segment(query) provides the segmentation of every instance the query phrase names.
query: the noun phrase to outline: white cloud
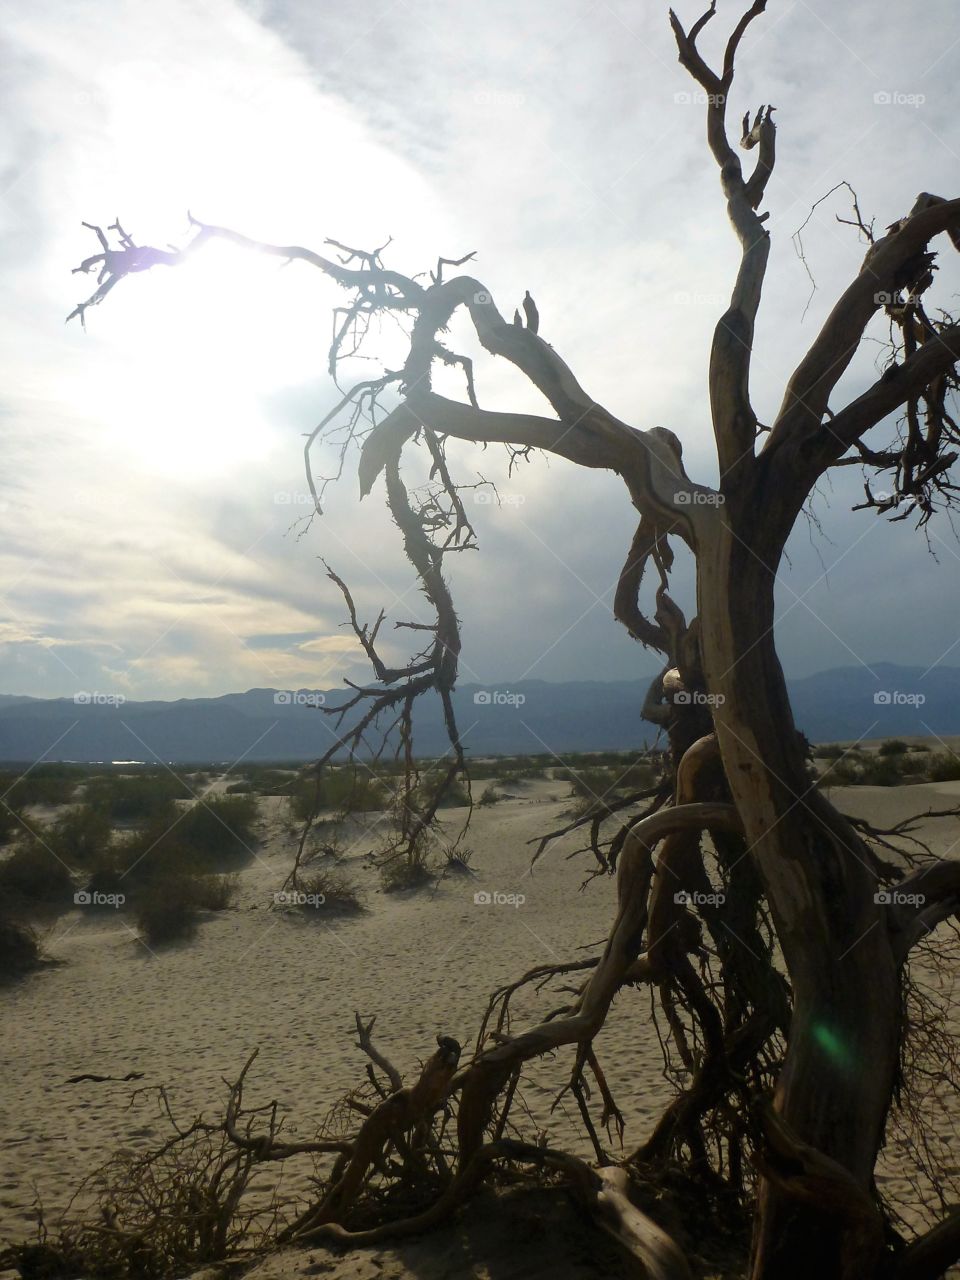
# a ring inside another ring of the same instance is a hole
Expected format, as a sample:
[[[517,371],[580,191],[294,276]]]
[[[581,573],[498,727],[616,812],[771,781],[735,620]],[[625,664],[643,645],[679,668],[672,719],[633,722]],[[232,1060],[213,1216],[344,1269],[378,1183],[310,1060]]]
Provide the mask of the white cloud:
[[[400,4],[243,6],[226,0],[148,8],[123,0],[86,7],[44,0],[9,12],[11,102],[20,124],[3,143],[0,212],[7,234],[1,336],[11,369],[4,396],[7,489],[0,497],[0,576],[8,613],[0,641],[0,688],[42,694],[94,686],[97,672],[141,695],[219,692],[252,684],[329,684],[358,659],[320,553],[351,581],[362,616],[423,617],[425,609],[377,490],[358,510],[352,477],[331,498],[327,517],[298,539],[297,520],[302,438],[334,400],[324,367],[335,291],[311,270],[214,251],[187,267],[124,281],[90,320],[88,336],[61,319],[93,281],[68,272],[95,244],[78,221],[122,219],[134,234],[157,244],[185,233],[185,209],[265,238],[320,245],[326,235],[373,245],[395,234],[395,262],[411,271],[469,248],[507,315],[529,287],[540,306],[543,334],[566,356],[589,391],[630,422],[676,429],[693,475],[712,479],[705,371],[711,333],[737,262],[714,167],[703,144],[702,108],[674,99],[688,88],[660,8],[652,3]],[[769,192],[773,253],[756,344],[754,390],[761,419],[775,412],[785,377],[862,256],[854,234],[834,220],[848,208],[839,193],[814,213],[804,239],[820,287],[803,318],[810,284],[789,238],[816,199],[843,176],[884,224],[954,175],[952,44],[960,29],[947,0],[927,5],[922,25],[900,10],[875,23],[864,2],[839,9],[800,2],[773,6],[745,42],[733,116],[773,96],[780,124],[780,162]],[[480,516],[483,549],[448,566],[465,624],[465,678],[619,676],[654,665],[611,621],[608,594],[629,542],[633,515],[616,479],[541,462],[508,479],[503,455],[492,449],[464,461],[525,501]],[[828,580],[801,527],[784,576],[797,593],[817,584],[780,633],[786,665],[799,672],[851,659],[843,645],[870,658],[937,658],[952,638],[938,605],[956,562],[931,563],[902,526],[857,541],[871,517],[842,514],[856,477],[840,475],[826,524],[837,546],[822,545]],[[514,373],[477,353],[483,404],[537,409],[539,400]],[[870,589],[877,547],[908,581],[912,608],[891,616],[882,590]],[[873,358],[869,347],[844,385],[860,386]],[[383,630],[387,655],[400,657],[404,633]],[[881,94],[925,97],[922,105],[874,101]],[[956,266],[944,261],[943,295],[956,288]],[[735,9],[728,4],[713,22],[718,34]],[[689,605],[689,567],[677,588]]]

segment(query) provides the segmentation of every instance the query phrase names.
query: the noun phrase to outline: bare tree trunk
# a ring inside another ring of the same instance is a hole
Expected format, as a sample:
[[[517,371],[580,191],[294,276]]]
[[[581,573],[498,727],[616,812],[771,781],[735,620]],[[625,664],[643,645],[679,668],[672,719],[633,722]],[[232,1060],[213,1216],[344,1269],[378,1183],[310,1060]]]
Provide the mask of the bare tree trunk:
[[[712,545],[703,548],[699,584],[701,639],[707,688],[719,697],[715,717],[725,771],[773,912],[794,995],[794,1010],[785,1065],[777,1090],[776,1109],[791,1132],[840,1166],[836,1169],[768,1171],[756,1235],[752,1280],[831,1280],[849,1275],[840,1236],[850,1238],[851,1218],[870,1218],[869,1186],[897,1069],[899,1034],[898,969],[875,895],[877,882],[866,851],[844,820],[811,785],[774,644],[774,582],[781,549],[746,517],[734,529],[721,508]],[[861,1251],[858,1276],[873,1274]]]

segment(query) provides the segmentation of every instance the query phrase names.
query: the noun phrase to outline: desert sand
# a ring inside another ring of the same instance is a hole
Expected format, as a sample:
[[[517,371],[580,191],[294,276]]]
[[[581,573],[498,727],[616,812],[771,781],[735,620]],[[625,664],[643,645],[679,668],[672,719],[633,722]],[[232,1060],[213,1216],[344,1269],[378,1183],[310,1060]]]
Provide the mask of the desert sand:
[[[365,1060],[355,1044],[354,1012],[376,1017],[376,1043],[408,1077],[433,1050],[437,1032],[454,1036],[470,1049],[491,991],[537,964],[576,957],[577,949],[601,945],[614,912],[614,883],[603,877],[580,889],[592,862],[586,854],[568,861],[574,840],[560,841],[530,869],[530,840],[557,826],[571,803],[565,784],[541,780],[510,787],[511,798],[473,813],[470,874],[448,875],[431,889],[385,894],[369,856],[376,843],[376,828],[354,843],[341,867],[363,891],[368,910],[350,919],[272,905],[291,864],[295,843],[282,800],[264,799],[261,846],[242,873],[236,909],[208,916],[193,941],[152,952],[139,940],[123,912],[72,910],[49,929],[44,946],[58,963],[0,992],[3,1025],[0,1169],[0,1221],[8,1238],[32,1235],[38,1194],[52,1223],[82,1178],[118,1149],[143,1150],[170,1132],[150,1086],[164,1084],[175,1113],[187,1121],[200,1111],[215,1113],[251,1049],[260,1048],[247,1093],[253,1106],[277,1098],[290,1136],[310,1137],[331,1105],[363,1078]],[[453,1226],[435,1239],[339,1261],[322,1249],[263,1264],[261,1279],[308,1274],[365,1277],[536,1274],[517,1243],[526,1231],[508,1219],[495,1249],[482,1202],[472,1211],[474,1227]],[[640,1141],[669,1096],[645,991],[621,994],[597,1044],[598,1054],[628,1121],[625,1145]],[[914,812],[960,803],[960,783],[834,791],[842,807],[885,825]],[[590,1156],[586,1135],[569,1109],[549,1114],[549,1106],[570,1065],[565,1058],[537,1065],[524,1092],[532,1113],[528,1136],[542,1123],[554,1143]],[[599,1259],[581,1273],[571,1242],[583,1225],[565,1239],[561,1226],[548,1234],[570,1263],[565,1275],[598,1274]],[[517,1001],[514,1012],[522,1024],[561,1002],[550,992]],[[930,824],[927,834],[938,853],[956,852],[960,824]],[[880,1169],[886,1190],[906,1190],[896,1151]],[[64,1083],[80,1072],[119,1077],[133,1071],[144,1073],[138,1081]],[[522,895],[522,905],[474,902],[474,894]],[[944,1108],[944,1135],[956,1134],[956,1106]],[[443,819],[452,829],[464,815],[453,809]],[[555,1204],[543,1212],[567,1220]]]

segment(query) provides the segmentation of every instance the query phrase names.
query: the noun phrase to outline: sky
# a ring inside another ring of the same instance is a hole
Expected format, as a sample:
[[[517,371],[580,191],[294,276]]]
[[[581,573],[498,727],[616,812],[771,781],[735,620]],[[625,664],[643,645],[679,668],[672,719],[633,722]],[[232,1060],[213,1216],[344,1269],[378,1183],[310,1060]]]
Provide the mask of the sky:
[[[725,308],[739,254],[704,140],[704,105],[676,58],[665,9],[644,0],[543,0],[306,2],[38,0],[3,6],[5,130],[0,142],[0,342],[6,359],[0,402],[5,467],[0,496],[0,693],[66,697],[82,690],[170,700],[264,686],[328,688],[368,673],[321,557],[351,583],[363,618],[423,619],[425,608],[378,489],[359,504],[354,459],[319,519],[307,527],[302,439],[337,400],[325,364],[337,291],[318,271],[215,246],[182,267],[124,280],[82,328],[63,319],[96,282],[70,270],[97,247],[82,222],[120,222],[143,244],[185,243],[188,213],[269,241],[321,248],[325,237],[372,247],[392,238],[385,261],[410,274],[475,249],[472,267],[508,316],[529,288],[540,307],[541,331],[595,398],[635,427],[667,426],[682,438],[688,474],[706,484],[717,480],[705,389],[711,329]],[[743,43],[729,119],[772,101],[779,127],[777,168],[766,197],[773,248],[755,342],[753,398],[761,422],[775,414],[785,381],[863,255],[843,190],[812,206],[846,178],[879,229],[908,211],[919,191],[956,196],[960,149],[955,107],[960,13],[950,0],[879,8],[862,0],[772,0]],[[542,457],[509,476],[500,450],[457,452],[461,477],[495,479],[505,502],[475,506],[480,547],[447,565],[464,632],[463,681],[642,678],[659,665],[612,620],[611,597],[635,518],[618,479]],[[960,544],[943,518],[921,534],[848,508],[863,494],[858,470],[830,476],[813,502],[818,524],[799,523],[780,577],[778,647],[788,675],[879,661],[960,665],[957,596]],[[537,411],[538,403],[512,369],[477,361],[484,407]],[[878,327],[839,387],[836,406],[874,379]],[[742,7],[723,0],[702,44],[714,56]],[[937,298],[953,306],[960,274],[944,240]],[[675,595],[691,611],[692,567],[679,556]],[[403,631],[387,635],[386,656],[401,659]],[[383,358],[398,357],[397,333],[384,329]],[[687,25],[700,7],[680,4]]]

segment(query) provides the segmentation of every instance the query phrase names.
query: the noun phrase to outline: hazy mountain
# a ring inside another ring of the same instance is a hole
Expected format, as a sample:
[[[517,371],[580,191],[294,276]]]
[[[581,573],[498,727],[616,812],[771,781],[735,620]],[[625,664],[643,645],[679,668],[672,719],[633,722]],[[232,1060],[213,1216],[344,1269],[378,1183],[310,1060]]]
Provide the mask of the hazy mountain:
[[[343,690],[284,692],[255,689],[216,698],[116,703],[96,694],[53,700],[0,696],[0,760],[127,760],[195,762],[249,760],[309,759],[321,753],[333,740],[333,722],[317,708],[343,703]],[[461,729],[469,754],[557,752],[631,748],[654,740],[654,729],[639,718],[647,681],[550,683],[528,679],[511,686],[462,685],[454,695]],[[797,725],[814,741],[960,733],[960,668],[910,668],[887,664],[830,670],[790,683]],[[437,699],[422,699],[416,717],[417,752],[427,755],[447,750]]]

